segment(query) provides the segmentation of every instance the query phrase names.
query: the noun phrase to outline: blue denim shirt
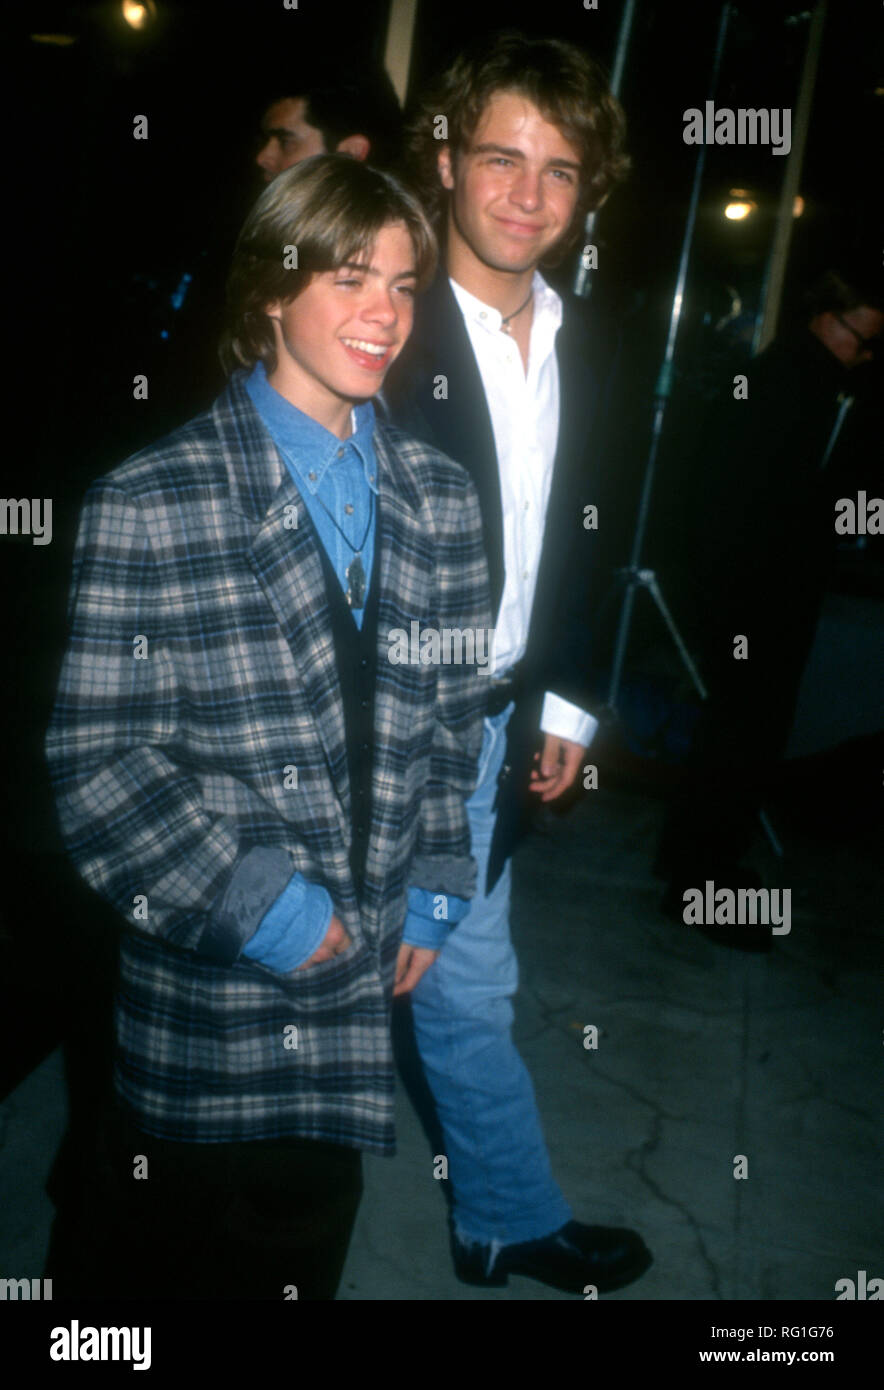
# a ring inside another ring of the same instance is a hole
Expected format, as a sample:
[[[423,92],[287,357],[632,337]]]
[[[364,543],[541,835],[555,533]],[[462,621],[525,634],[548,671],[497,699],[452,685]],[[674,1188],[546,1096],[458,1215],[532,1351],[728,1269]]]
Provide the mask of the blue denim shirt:
[[[286,464],[344,592],[347,588],[346,570],[360,544],[367,592],[373,561],[376,527],[377,466],[372,439],[375,425],[374,405],[369,400],[354,407],[352,436],[343,441],[283,397],[269,384],[263,363],[258,362],[246,382],[246,390]],[[296,872],[244,948],[242,954],[284,974],[314,955],[326,935],[334,907],[327,890]],[[451,926],[467,915],[469,901],[411,887],[405,936],[409,944],[440,949]],[[365,609],[353,609],[352,614],[360,629]],[[329,512],[351,544],[347,546]]]
[[[345,593],[347,589],[346,571],[360,545],[367,592],[374,552],[376,520],[377,469],[372,439],[375,425],[374,407],[370,399],[353,408],[353,434],[343,441],[289,402],[269,384],[263,363],[258,362],[246,383],[246,390],[285,462]],[[358,627],[362,627],[364,607],[350,609]],[[328,512],[344,533],[345,541]]]

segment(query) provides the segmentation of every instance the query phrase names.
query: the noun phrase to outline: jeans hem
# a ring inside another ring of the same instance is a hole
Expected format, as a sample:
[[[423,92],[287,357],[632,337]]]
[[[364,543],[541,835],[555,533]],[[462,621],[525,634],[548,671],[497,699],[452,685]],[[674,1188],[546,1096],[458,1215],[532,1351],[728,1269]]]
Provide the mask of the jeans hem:
[[[457,1215],[451,1218],[455,1235],[460,1242],[507,1246],[544,1238],[552,1235],[573,1218],[573,1213],[567,1203],[563,1201],[546,1205],[518,1219],[507,1219],[505,1226],[500,1224],[480,1230],[476,1228],[466,1229]]]

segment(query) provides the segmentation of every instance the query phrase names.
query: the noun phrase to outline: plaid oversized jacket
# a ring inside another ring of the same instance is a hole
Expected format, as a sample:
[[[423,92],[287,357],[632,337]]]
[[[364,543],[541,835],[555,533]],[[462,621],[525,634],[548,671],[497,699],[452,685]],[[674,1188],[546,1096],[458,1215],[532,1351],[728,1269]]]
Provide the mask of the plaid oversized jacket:
[[[141,1127],[161,1137],[204,1143],[301,1135],[381,1153],[394,1151],[390,999],[409,885],[470,897],[476,884],[464,802],[475,784],[486,685],[478,665],[391,663],[391,630],[489,628],[491,617],[478,499],[466,472],[440,453],[379,422],[374,438],[378,470],[378,607],[371,820],[362,903],[358,904],[349,863],[351,824],[344,714],[316,533],[294,483],[236,374],[212,409],[114,470],[87,493],[77,541],[69,614],[71,629],[46,744],[62,835],[79,872],[125,918],[116,1009],[115,1087]],[[265,909],[295,870],[326,887],[353,944],[339,957],[281,976],[238,954]]]

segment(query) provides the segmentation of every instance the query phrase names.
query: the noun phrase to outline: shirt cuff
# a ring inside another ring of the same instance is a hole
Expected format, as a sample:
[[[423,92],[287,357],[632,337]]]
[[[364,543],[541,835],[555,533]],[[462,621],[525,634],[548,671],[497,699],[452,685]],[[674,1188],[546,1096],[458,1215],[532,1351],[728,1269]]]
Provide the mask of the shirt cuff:
[[[470,901],[451,894],[435,893],[411,886],[408,890],[408,908],[403,935],[403,943],[410,945],[435,950],[441,949],[447,939],[450,928],[462,920],[469,913]]]
[[[547,692],[544,697],[540,725],[542,731],[571,741],[583,747],[589,747],[599,725],[599,721],[592,715],[551,692]]]
[[[300,873],[296,873],[262,919],[255,934],[243,948],[242,954],[279,973],[288,973],[307,961],[316,951],[324,939],[333,915],[333,905],[329,893],[320,885],[309,882]]]

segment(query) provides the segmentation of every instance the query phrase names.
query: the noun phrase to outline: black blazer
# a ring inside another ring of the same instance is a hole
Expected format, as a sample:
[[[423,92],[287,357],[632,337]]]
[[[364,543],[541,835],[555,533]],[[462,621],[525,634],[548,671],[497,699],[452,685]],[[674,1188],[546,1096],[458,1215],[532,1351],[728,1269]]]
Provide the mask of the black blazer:
[[[560,423],[537,583],[522,671],[522,692],[509,727],[508,752],[501,787],[489,873],[489,888],[495,881],[537,801],[526,794],[533,753],[540,746],[539,721],[544,691],[550,690],[589,711],[598,701],[593,692],[591,642],[594,611],[609,587],[600,539],[605,532],[603,416],[613,354],[611,335],[596,323],[584,302],[565,296],[563,322],[555,340],[560,379]],[[504,579],[503,517],[498,464],[490,416],[481,379],[464,320],[444,271],[417,302],[413,335],[386,378],[382,399],[396,424],[460,462],[470,474],[479,494],[494,613],[498,614]],[[599,531],[584,527],[586,504],[599,506]]]

